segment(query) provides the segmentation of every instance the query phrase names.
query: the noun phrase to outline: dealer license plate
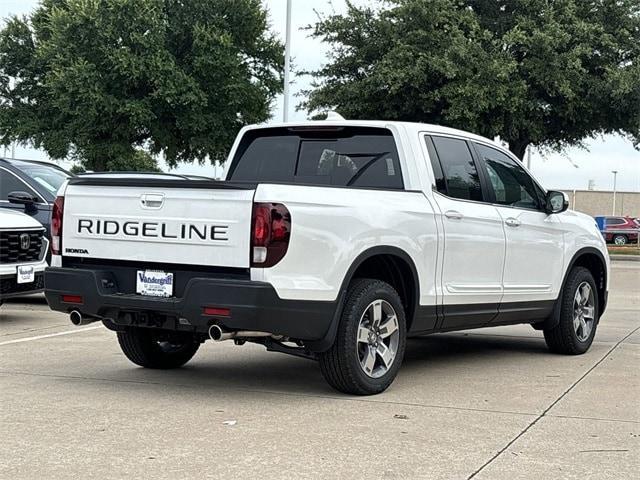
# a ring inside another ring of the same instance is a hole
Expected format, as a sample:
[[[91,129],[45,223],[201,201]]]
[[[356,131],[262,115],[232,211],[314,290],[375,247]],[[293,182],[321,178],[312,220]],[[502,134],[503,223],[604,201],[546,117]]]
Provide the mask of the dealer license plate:
[[[17,266],[17,283],[20,284],[30,283],[34,282],[35,278],[35,272],[33,266]]]
[[[173,296],[174,274],[156,270],[138,270],[136,276],[136,293],[147,296],[168,297]]]

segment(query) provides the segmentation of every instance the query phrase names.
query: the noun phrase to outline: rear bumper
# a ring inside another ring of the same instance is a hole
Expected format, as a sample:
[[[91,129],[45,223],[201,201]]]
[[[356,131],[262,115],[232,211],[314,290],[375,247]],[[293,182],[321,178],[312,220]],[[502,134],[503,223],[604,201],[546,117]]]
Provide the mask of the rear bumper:
[[[188,280],[181,297],[160,298],[120,293],[116,278],[109,270],[49,267],[45,272],[45,295],[51,308],[60,312],[80,311],[83,315],[97,317],[116,326],[129,325],[206,334],[213,323],[230,330],[251,330],[268,332],[301,340],[321,340],[327,335],[335,312],[336,302],[285,300],[279,298],[271,284],[247,280],[202,278],[195,276]],[[230,316],[213,316],[204,314],[204,307],[229,308]],[[62,295],[74,295],[83,297],[81,305],[62,302]]]

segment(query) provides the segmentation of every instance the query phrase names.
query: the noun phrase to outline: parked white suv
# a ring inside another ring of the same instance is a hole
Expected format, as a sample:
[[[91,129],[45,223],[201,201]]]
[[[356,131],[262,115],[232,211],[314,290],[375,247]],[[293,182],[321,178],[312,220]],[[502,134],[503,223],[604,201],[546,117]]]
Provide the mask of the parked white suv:
[[[0,209],[0,305],[5,298],[40,292],[44,289],[44,271],[47,264],[45,258],[48,248],[48,241],[44,235],[45,229],[40,223],[24,213]]]
[[[407,336],[525,322],[542,331],[552,352],[583,354],[591,344],[608,295],[609,261],[603,239],[593,218],[567,210],[567,200],[561,192],[546,192],[509,152],[487,139],[457,130],[429,125],[393,122],[331,121],[247,127],[241,131],[229,156],[225,182],[165,175],[87,175],[72,179],[61,189],[53,213],[53,267],[46,271],[46,296],[52,309],[69,312],[75,325],[99,320],[116,332],[123,351],[132,362],[150,368],[176,368],[189,360],[205,339],[262,342],[268,349],[318,359],[325,378],[335,389],[355,394],[379,393],[391,384],[401,364]]]

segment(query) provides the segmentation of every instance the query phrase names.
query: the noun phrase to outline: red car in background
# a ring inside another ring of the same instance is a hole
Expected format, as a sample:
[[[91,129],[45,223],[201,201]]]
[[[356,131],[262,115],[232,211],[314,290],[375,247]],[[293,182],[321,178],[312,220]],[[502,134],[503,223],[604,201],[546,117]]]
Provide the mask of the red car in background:
[[[605,216],[605,230],[603,234],[607,243],[612,243],[619,246],[625,245],[631,243],[637,243],[640,230],[640,220],[631,217],[611,216]]]

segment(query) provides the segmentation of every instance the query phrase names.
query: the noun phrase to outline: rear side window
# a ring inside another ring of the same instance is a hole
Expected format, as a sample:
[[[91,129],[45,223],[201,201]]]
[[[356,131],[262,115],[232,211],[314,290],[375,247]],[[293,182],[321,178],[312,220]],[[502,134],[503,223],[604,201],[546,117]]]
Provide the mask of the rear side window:
[[[470,150],[466,141],[452,138],[434,136],[432,139],[442,170],[444,177],[444,183],[443,187],[447,190],[444,193],[450,197],[467,200],[482,201],[483,199],[479,176]]]
[[[232,181],[249,182],[294,183],[348,187],[398,189],[404,189],[395,141],[390,131],[379,128],[347,127],[333,128],[320,127],[316,129],[300,128],[277,128],[249,131],[243,138],[236,154],[233,159],[228,179]]]
[[[619,218],[607,218],[606,220],[606,224],[609,225],[622,225],[626,223],[627,222],[623,219]]]

